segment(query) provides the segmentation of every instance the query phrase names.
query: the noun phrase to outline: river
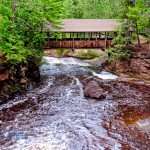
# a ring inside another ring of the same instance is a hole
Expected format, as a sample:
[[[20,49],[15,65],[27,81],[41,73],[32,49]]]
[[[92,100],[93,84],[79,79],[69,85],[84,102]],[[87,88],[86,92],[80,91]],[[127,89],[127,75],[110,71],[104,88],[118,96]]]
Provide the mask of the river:
[[[98,71],[96,72],[92,70],[90,64],[74,58],[61,58],[43,57],[46,63],[41,66],[41,81],[32,89],[21,95],[17,95],[6,103],[0,106],[0,150],[121,150],[136,149],[146,150],[150,149],[150,92],[148,86],[124,82],[117,81],[117,76],[104,71],[102,72]],[[108,93],[105,99],[101,100],[97,100],[90,98],[85,98],[83,88],[81,81],[85,76],[95,76],[95,78],[103,78],[98,80],[108,89]]]

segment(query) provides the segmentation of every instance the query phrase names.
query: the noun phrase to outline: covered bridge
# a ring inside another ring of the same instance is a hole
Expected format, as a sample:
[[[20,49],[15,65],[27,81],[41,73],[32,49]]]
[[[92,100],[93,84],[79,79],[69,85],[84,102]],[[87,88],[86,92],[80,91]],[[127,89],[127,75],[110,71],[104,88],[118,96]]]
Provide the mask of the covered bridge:
[[[81,48],[103,48],[111,46],[112,42],[112,40],[116,35],[116,29],[117,27],[120,23],[115,19],[63,19],[59,29],[53,29],[50,23],[47,23],[47,27],[51,32],[52,30],[51,35],[49,32],[48,35],[48,48],[70,48],[74,49]]]

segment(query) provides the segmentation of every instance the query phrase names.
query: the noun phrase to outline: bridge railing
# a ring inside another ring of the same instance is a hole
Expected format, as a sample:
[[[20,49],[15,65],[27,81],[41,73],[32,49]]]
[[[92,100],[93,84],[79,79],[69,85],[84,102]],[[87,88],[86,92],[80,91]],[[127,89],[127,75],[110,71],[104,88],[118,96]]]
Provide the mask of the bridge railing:
[[[103,48],[110,47],[112,44],[112,40],[115,34],[115,33],[112,32],[108,33],[104,32],[88,32],[90,33],[82,32],[84,33],[80,32],[82,33],[56,33],[49,35],[48,33],[48,48],[73,48],[71,49],[80,48]]]
[[[105,43],[105,40],[73,40],[75,41],[69,40],[63,40],[65,41],[60,40],[54,41],[56,40],[51,40],[50,42],[49,40],[48,47],[51,48],[75,48],[73,49],[82,48],[101,48],[110,47],[112,44],[112,40],[107,40]]]

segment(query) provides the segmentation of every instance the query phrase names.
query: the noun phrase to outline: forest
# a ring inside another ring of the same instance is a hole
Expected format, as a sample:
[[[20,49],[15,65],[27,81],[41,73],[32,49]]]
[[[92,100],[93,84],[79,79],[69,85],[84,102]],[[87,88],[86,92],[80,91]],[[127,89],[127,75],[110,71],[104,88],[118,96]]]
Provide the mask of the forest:
[[[127,36],[123,38],[129,37],[127,31],[128,28],[133,28],[134,38],[139,39],[139,35],[143,35],[150,41],[150,0],[117,0],[119,1],[111,0],[63,0],[65,1],[59,0],[33,0],[35,1],[27,0],[25,2],[22,0],[1,0],[0,3],[0,49],[4,55],[7,60],[14,64],[22,62],[27,62],[27,57],[34,55],[35,58],[37,58],[37,62],[41,60],[42,51],[46,36],[43,32],[44,26],[45,21],[48,20],[56,26],[60,23],[61,18],[93,18],[107,18],[122,19],[122,21],[125,19],[129,21],[121,22],[124,26],[124,31]],[[140,41],[138,43],[140,46]]]
[[[150,0],[0,0],[0,150],[150,150]],[[83,27],[82,30],[72,30],[59,32],[63,21],[68,20],[72,23],[69,27],[74,25],[70,20],[79,21],[74,26]],[[72,46],[68,48],[61,46],[61,42],[68,43]],[[98,21],[97,30],[91,25]],[[50,44],[56,45],[55,42],[61,47],[50,47]],[[111,30],[106,30],[106,21],[108,26],[110,25]],[[80,19],[88,21],[82,25]],[[82,44],[88,47],[76,47]],[[87,29],[90,25],[90,30],[85,30],[85,25]],[[116,28],[112,29],[113,23]]]

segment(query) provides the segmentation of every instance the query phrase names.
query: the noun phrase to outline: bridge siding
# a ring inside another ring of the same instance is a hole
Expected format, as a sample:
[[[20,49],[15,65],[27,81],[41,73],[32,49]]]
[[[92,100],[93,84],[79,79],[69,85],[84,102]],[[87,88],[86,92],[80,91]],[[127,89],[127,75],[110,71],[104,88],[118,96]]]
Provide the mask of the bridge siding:
[[[99,40],[95,41],[97,40],[89,41],[83,41],[79,40],[81,41],[49,41],[48,46],[50,48],[101,48],[110,47],[112,44],[112,40],[107,40],[106,42],[103,40]]]

